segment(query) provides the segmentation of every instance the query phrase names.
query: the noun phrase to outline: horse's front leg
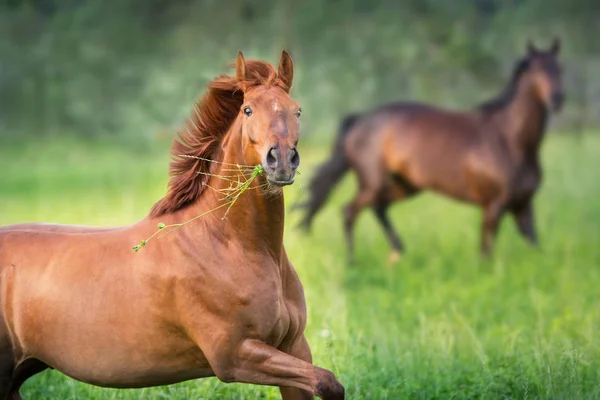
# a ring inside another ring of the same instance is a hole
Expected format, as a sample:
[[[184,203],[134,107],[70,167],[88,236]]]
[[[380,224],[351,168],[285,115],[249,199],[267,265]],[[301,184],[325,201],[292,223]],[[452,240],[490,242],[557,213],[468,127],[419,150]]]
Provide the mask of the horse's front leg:
[[[533,205],[531,200],[525,203],[513,208],[511,211],[520,232],[532,245],[537,246],[538,244],[538,240],[537,236],[534,222]]]
[[[482,222],[481,241],[481,254],[483,258],[489,258],[491,255],[495,238],[497,234],[501,218],[504,212],[504,204],[499,201],[487,205],[484,209]]]
[[[312,356],[310,348],[304,335],[302,335],[300,339],[295,342],[289,349],[284,349],[285,352],[293,356],[309,363],[312,363]],[[312,393],[295,387],[285,386],[280,386],[280,390],[283,400],[300,400],[313,399],[314,397]]]
[[[337,380],[332,372],[315,366],[308,362],[292,355],[285,353],[256,339],[245,339],[233,356],[226,362],[220,363],[221,368],[213,368],[218,378],[227,382],[234,382],[276,386],[282,387],[282,394],[287,399],[308,399],[311,395],[315,395],[325,400],[344,400],[344,388]],[[310,357],[310,349],[307,353],[307,344],[301,345],[296,351],[299,356]]]

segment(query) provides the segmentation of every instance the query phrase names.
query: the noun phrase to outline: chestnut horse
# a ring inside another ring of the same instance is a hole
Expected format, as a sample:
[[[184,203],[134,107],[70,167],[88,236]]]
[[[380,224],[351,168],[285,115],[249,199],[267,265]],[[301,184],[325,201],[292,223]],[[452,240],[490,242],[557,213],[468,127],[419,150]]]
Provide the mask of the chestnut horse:
[[[344,399],[344,389],[331,372],[312,365],[310,348],[305,337],[306,309],[302,286],[283,246],[284,210],[282,187],[293,183],[298,163],[299,107],[289,96],[293,75],[292,60],[284,50],[277,70],[263,61],[245,61],[240,52],[236,61],[236,77],[220,76],[210,83],[208,91],[196,106],[187,128],[173,144],[168,193],[143,220],[130,226],[112,228],[27,224],[0,228],[0,289],[3,320],[0,329],[0,399],[20,399],[19,388],[27,378],[49,367],[85,383],[106,387],[135,388],[169,384],[213,375],[224,381],[279,386],[283,399],[310,399],[315,395],[325,399]],[[229,189],[238,165],[262,166],[253,186],[242,193],[225,218],[224,195]],[[181,223],[199,215],[203,217],[150,242],[137,253],[130,246],[156,232],[158,223]]]
[[[537,241],[533,213],[533,199],[541,180],[539,150],[546,128],[549,110],[559,110],[563,100],[560,68],[557,61],[560,43],[556,39],[548,51],[537,50],[530,41],[526,56],[517,63],[508,86],[498,97],[469,111],[457,112],[417,103],[397,103],[385,105],[363,114],[349,116],[342,122],[331,159],[322,165],[311,180],[309,201],[299,206],[307,208],[301,224],[308,229],[333,187],[348,169],[352,169],[358,177],[359,189],[357,196],[345,208],[345,234],[348,245],[349,261],[353,259],[353,226],[358,213],[366,207],[371,207],[385,231],[393,249],[390,261],[397,259],[403,250],[402,241],[391,225],[386,211],[392,202],[410,197],[424,190],[431,190],[465,202],[477,204],[483,208],[481,251],[484,256],[490,255],[501,217],[507,212],[513,215],[522,234],[533,244]]]

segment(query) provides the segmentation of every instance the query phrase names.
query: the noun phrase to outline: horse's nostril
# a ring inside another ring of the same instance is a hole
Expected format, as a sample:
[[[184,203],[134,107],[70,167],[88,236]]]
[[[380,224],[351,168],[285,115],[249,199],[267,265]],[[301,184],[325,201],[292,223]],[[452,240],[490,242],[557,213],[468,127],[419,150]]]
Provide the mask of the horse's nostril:
[[[299,164],[300,160],[298,151],[296,149],[292,149],[291,152],[290,163],[293,168],[297,168]]]
[[[277,159],[276,152],[275,148],[271,148],[268,153],[266,158],[267,166],[271,167],[272,168],[276,168],[277,166]]]

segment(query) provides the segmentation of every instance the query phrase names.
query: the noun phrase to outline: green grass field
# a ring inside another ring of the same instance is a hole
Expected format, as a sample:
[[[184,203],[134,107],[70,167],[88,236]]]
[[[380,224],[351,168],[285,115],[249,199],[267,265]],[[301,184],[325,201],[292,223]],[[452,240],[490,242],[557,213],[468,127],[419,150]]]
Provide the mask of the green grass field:
[[[520,237],[508,217],[502,225],[493,261],[481,262],[478,257],[479,210],[429,193],[393,207],[393,221],[406,242],[408,253],[394,269],[387,268],[388,243],[370,212],[364,212],[357,223],[358,265],[347,267],[341,225],[341,206],[353,195],[354,181],[348,176],[315,222],[313,233],[308,237],[292,229],[299,216],[289,213],[285,239],[288,252],[304,284],[309,310],[307,333],[316,364],[334,371],[346,388],[348,399],[600,399],[600,221],[600,137],[590,136],[581,141],[561,136],[551,136],[544,145],[545,181],[536,201],[541,250],[530,248]],[[110,144],[48,139],[41,142],[0,147],[0,224],[34,221],[104,225],[127,224],[144,217],[150,206],[163,194],[167,178],[168,142],[154,148],[121,150]],[[149,389],[131,390],[102,389],[79,383],[51,370],[30,379],[22,389],[24,399],[279,399],[278,389],[238,384],[224,384],[214,378]],[[328,149],[303,148],[301,174],[294,186],[286,189],[287,206],[300,197],[315,164],[328,155]]]

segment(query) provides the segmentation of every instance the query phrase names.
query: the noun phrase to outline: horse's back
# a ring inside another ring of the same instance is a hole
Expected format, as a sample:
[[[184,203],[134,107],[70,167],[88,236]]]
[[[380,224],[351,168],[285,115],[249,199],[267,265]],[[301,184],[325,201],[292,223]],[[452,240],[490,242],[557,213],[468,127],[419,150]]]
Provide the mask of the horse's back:
[[[356,136],[363,135],[363,146],[355,146],[362,141],[355,139],[353,143],[357,157],[362,157],[365,164],[377,160],[388,173],[400,176],[416,189],[431,189],[446,193],[458,199],[477,202],[481,201],[473,187],[482,184],[493,187],[498,186],[503,174],[499,147],[493,142],[497,136],[479,113],[467,111],[456,111],[419,103],[391,103],[366,114],[362,125],[358,126]],[[365,157],[365,149],[373,150],[374,157]]]
[[[403,136],[413,135],[417,138],[425,140],[437,139],[445,142],[472,141],[477,139],[481,131],[480,120],[478,114],[467,111],[458,111],[420,103],[393,103],[379,110],[375,117],[380,113],[390,125],[396,136]]]
[[[108,231],[118,228],[116,227],[92,226],[80,225],[59,224],[43,223],[20,223],[4,226],[0,226],[0,232],[14,231],[44,232],[71,233],[92,233]]]
[[[349,147],[359,148],[372,147],[380,150],[385,149],[395,153],[402,152],[409,154],[424,155],[428,154],[437,160],[450,152],[459,153],[478,145],[485,139],[480,115],[476,113],[455,111],[421,103],[403,102],[397,102],[384,105],[365,113],[348,136],[347,142]]]
[[[48,264],[53,256],[63,253],[69,246],[69,243],[60,239],[68,235],[65,233],[59,233],[42,230],[14,229],[9,226],[0,228],[0,276],[3,291],[12,290],[14,287],[6,287],[7,281],[7,275],[11,275],[10,284],[15,284],[11,278],[15,276],[15,272],[18,268],[19,275],[37,274],[42,272],[44,266]]]
[[[51,260],[59,255],[67,252],[74,247],[86,247],[95,241],[101,242],[104,235],[113,232],[117,232],[118,228],[98,227],[36,223],[26,223],[3,226],[0,227],[0,274],[7,269],[11,269],[17,266],[21,270],[36,270],[41,271]]]
[[[375,110],[370,116],[371,121],[366,124],[369,134],[379,136],[379,146],[384,156],[384,162],[388,164],[421,163],[433,166],[438,165],[443,169],[453,168],[451,164],[456,164],[456,157],[464,156],[470,151],[481,143],[481,132],[476,116],[470,113],[454,111],[419,103],[393,103]]]

